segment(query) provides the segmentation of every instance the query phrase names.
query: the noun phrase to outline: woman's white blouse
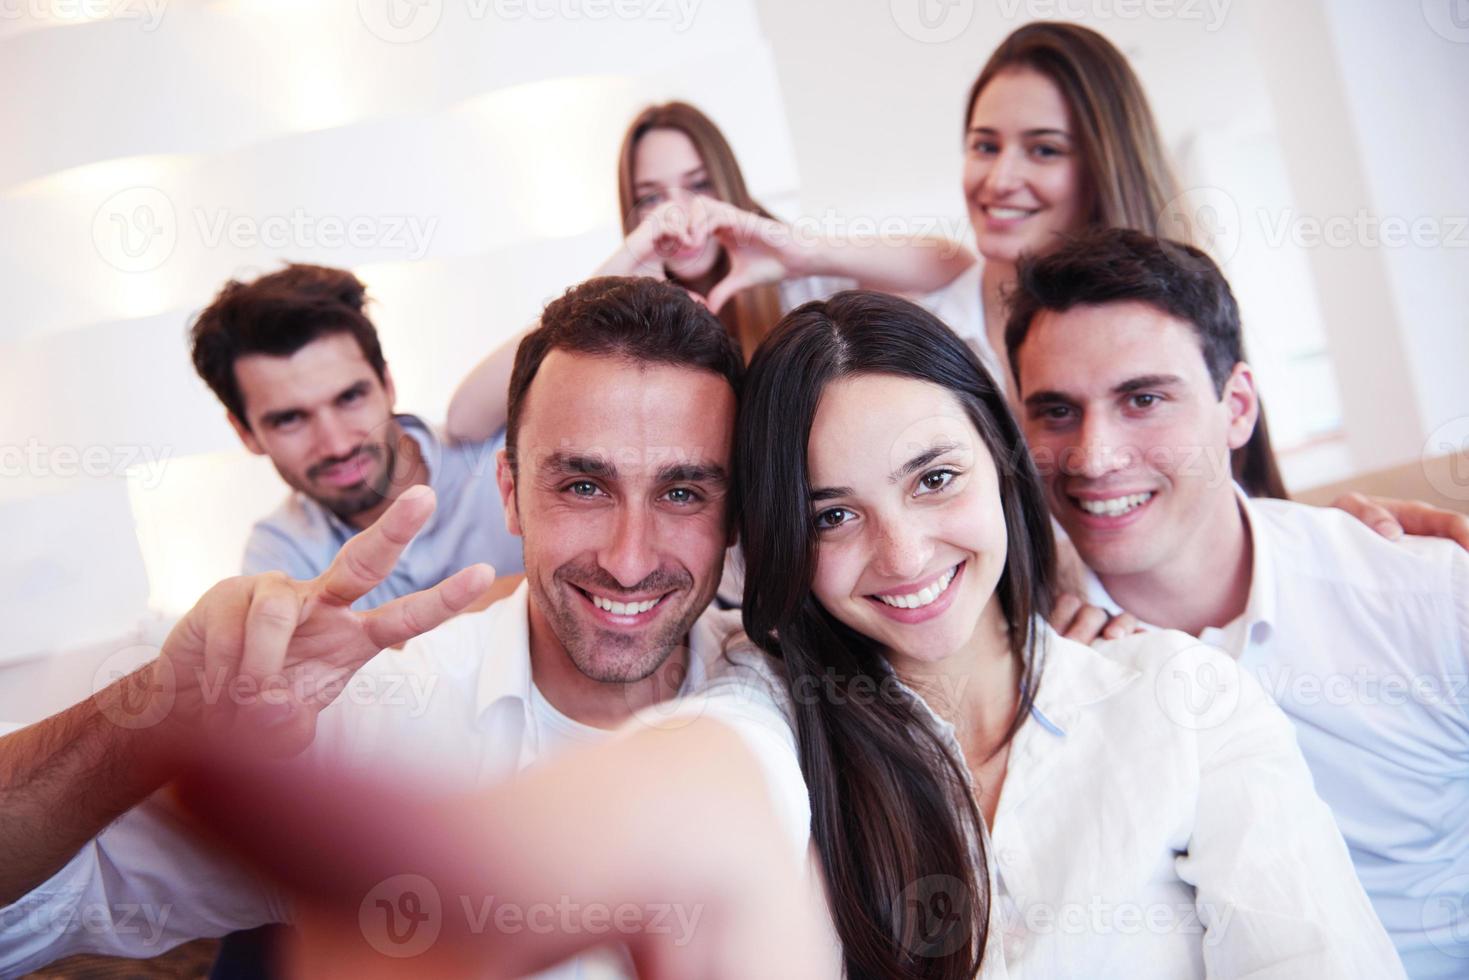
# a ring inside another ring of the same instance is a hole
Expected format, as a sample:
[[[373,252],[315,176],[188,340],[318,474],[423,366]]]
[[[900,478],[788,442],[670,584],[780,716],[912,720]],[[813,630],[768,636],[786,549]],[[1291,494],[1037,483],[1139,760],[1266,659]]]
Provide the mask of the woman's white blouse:
[[[995,820],[987,839],[992,910],[984,978],[1244,978],[1388,978],[1404,976],[1397,956],[1354,873],[1347,849],[1328,809],[1316,794],[1288,719],[1227,655],[1179,632],[1141,634],[1092,649],[1042,626],[1045,660],[1033,710],[1013,742]],[[964,759],[953,730],[910,689],[899,686],[958,758]],[[917,883],[914,896],[937,909],[944,882]]]

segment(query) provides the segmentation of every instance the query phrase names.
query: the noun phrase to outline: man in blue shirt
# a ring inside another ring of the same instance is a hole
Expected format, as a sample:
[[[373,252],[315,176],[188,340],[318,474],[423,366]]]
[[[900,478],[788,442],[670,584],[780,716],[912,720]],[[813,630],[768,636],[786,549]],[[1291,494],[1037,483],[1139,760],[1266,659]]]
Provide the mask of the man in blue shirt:
[[[419,417],[394,413],[395,389],[374,327],[363,311],[366,288],[350,271],[296,263],[250,282],[230,281],[196,320],[191,331],[193,362],[199,374],[224,404],[230,423],[250,452],[268,456],[293,493],[278,509],[255,525],[245,550],[244,574],[278,570],[300,580],[322,574],[347,538],[373,523],[406,488],[422,482],[434,488],[440,506],[389,577],[356,603],[366,610],[436,583],[458,569],[479,562],[491,563],[503,579],[522,570],[520,544],[507,531],[495,475],[495,454],[503,443],[503,433],[481,444],[446,442]]]

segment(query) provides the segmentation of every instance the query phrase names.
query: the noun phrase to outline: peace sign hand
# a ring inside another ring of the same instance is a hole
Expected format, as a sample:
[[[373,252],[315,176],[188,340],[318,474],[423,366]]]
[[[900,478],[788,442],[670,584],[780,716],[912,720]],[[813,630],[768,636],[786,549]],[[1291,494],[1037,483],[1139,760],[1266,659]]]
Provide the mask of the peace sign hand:
[[[282,757],[300,752],[313,740],[317,715],[339,694],[348,678],[383,649],[427,632],[468,607],[487,590],[495,575],[489,565],[471,565],[438,584],[366,612],[353,612],[350,605],[385,579],[435,508],[434,492],[424,485],[406,490],[375,523],[347,541],[325,573],[310,581],[295,581],[280,572],[229,579],[211,588],[174,628],[165,641],[150,690],[168,700],[167,718],[190,734],[225,734],[241,722],[248,724],[253,749]]]

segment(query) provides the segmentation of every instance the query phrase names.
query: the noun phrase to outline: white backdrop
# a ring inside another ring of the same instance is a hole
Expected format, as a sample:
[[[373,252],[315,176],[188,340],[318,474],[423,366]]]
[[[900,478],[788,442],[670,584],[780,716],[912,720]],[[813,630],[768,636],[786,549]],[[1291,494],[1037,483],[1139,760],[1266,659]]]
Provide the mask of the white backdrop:
[[[271,269],[285,259],[352,266],[367,281],[403,409],[440,419],[454,384],[473,359],[528,320],[545,300],[590,271],[617,244],[614,151],[628,117],[649,101],[680,97],[705,107],[730,137],[757,197],[783,216],[964,230],[959,178],[963,98],[994,43],[1027,19],[1072,16],[1106,33],[1129,54],[1149,91],[1169,145],[1242,299],[1255,361],[1296,486],[1414,457],[1436,429],[1469,416],[1468,242],[1454,239],[1454,221],[1468,211],[1469,130],[1460,103],[1469,86],[1469,22],[1452,0],[1381,4],[1366,0],[993,0],[25,0],[0,0],[0,134],[0,289],[0,662],[0,717],[30,718],[90,685],[91,665],[234,568],[245,529],[283,493],[268,464],[246,457],[186,358],[185,326],[225,278]],[[1422,218],[1438,239],[1386,246],[1370,232]],[[1352,227],[1343,243],[1321,242],[1320,227]]]

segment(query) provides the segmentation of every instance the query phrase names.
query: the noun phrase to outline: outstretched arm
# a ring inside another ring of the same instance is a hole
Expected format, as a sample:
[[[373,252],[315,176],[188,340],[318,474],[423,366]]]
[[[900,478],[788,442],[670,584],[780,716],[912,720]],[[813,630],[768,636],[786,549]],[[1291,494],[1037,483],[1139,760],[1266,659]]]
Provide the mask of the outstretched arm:
[[[392,957],[416,916],[429,936],[414,953],[416,974],[514,977],[532,973],[611,939],[628,945],[643,977],[839,977],[840,969],[818,876],[800,862],[776,816],[759,762],[739,734],[722,721],[704,717],[678,727],[650,727],[535,767],[514,782],[457,802],[410,800],[396,787],[256,768],[207,772],[184,784],[184,798],[206,824],[297,896],[306,933],[302,975],[327,967],[359,977],[390,973],[403,962]]]
[[[434,509],[433,493],[426,487],[407,490],[374,525],[349,540],[325,574],[305,583],[275,573],[230,579],[213,587],[171,631],[157,659],[72,708],[0,739],[0,907],[11,903],[58,871],[89,839],[168,780],[177,769],[178,748],[194,746],[211,737],[246,737],[260,749],[283,757],[303,750],[314,737],[316,717],[327,704],[300,692],[341,691],[325,680],[344,680],[383,649],[425,632],[469,606],[489,588],[493,573],[487,566],[472,566],[433,587],[365,613],[351,611],[351,603],[382,581]]]

